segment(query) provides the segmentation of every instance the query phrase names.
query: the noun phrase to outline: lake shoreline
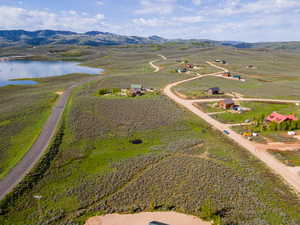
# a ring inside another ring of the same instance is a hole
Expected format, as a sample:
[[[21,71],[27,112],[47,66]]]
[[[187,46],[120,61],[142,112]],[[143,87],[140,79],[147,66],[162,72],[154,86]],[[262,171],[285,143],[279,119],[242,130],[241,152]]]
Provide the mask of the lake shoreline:
[[[0,82],[0,88],[3,87],[13,85],[35,85],[39,83],[38,79],[42,78],[62,76],[72,74],[79,74],[98,75],[102,74],[104,70],[100,68],[94,68],[82,65],[77,62],[65,61],[46,61],[24,60],[24,58],[29,56],[14,56],[12,57],[5,57],[6,61],[0,58],[0,74],[3,78]]]

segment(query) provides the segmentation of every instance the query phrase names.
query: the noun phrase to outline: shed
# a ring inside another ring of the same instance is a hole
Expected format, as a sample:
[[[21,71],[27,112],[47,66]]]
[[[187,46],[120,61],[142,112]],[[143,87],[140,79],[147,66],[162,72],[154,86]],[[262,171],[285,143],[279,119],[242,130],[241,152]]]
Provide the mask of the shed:
[[[232,108],[235,104],[233,100],[231,99],[223,99],[225,100],[221,100],[219,103],[219,106],[224,109],[228,109]]]
[[[169,225],[167,224],[155,221],[153,221],[148,224],[150,225]]]
[[[221,93],[220,92],[220,88],[218,87],[212,87],[214,88],[209,88],[207,92],[209,95],[213,95]]]

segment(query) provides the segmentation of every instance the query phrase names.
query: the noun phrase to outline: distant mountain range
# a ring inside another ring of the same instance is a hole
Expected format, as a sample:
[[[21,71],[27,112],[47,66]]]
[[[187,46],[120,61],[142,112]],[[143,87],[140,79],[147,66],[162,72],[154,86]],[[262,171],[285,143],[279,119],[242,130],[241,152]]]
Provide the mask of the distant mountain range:
[[[167,39],[157,36],[144,37],[120,35],[107,32],[92,31],[84,33],[79,33],[67,31],[43,30],[35,31],[13,30],[0,30],[0,47],[17,46],[33,46],[53,44],[60,44],[83,45],[92,46],[115,45],[142,44],[161,44],[170,42],[189,43],[201,43],[209,45],[222,46],[230,46],[238,48],[267,48],[272,49],[295,50],[300,50],[300,42],[281,42],[259,43],[251,43],[235,41],[216,41],[204,39]]]

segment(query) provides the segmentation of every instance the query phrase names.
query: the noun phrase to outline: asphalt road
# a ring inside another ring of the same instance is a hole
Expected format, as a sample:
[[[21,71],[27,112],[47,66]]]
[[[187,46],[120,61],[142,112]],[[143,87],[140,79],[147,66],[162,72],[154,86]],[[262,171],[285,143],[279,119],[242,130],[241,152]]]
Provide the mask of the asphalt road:
[[[39,160],[43,154],[47,149],[55,132],[63,113],[65,107],[68,101],[68,99],[73,89],[78,86],[95,78],[91,78],[86,81],[78,83],[73,85],[67,89],[65,91],[59,98],[56,104],[53,109],[51,114],[43,128],[43,129],[40,135],[29,151],[26,154],[22,160],[8,173],[6,177],[0,180],[0,201],[17,186],[17,185],[26,175],[34,166]]]

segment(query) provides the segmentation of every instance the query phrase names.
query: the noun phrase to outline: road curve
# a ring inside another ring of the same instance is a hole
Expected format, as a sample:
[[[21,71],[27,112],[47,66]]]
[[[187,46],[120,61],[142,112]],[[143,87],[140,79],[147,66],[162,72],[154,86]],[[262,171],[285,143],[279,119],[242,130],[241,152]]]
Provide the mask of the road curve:
[[[65,107],[68,101],[68,99],[73,89],[78,86],[96,78],[91,78],[86,81],[74,84],[67,89],[65,91],[59,98],[53,109],[51,114],[43,128],[41,134],[31,148],[26,154],[20,162],[12,169],[10,171],[6,176],[6,177],[0,180],[0,200],[1,200],[16,187],[19,182],[24,178],[35,165],[39,160],[43,154],[47,149],[55,132],[63,113]]]
[[[154,68],[154,72],[156,73],[160,71],[160,67],[155,65],[154,63],[160,60],[152,60],[154,61],[150,61],[149,63],[152,68]],[[168,58],[163,55],[159,54],[157,55],[163,59],[164,60],[168,60],[166,59]]]
[[[279,161],[267,152],[265,151],[257,150],[253,143],[249,141],[231,129],[229,125],[224,124],[214,119],[206,113],[205,113],[192,104],[195,102],[200,102],[198,101],[194,101],[182,99],[172,92],[172,88],[180,84],[197,79],[207,76],[210,74],[200,75],[196,77],[180,81],[168,85],[163,89],[164,94],[174,101],[178,104],[183,106],[192,112],[215,128],[222,132],[226,129],[229,133],[228,137],[247,150],[253,155],[265,163],[272,171],[281,176],[286,183],[298,194],[300,194],[300,180],[299,176],[295,170],[291,170],[290,168]],[[218,102],[221,99],[217,99]],[[256,98],[252,100],[257,100]]]
[[[154,72],[156,73],[160,71],[160,68],[157,66],[153,64],[159,60],[155,60],[150,62],[149,61],[150,66],[154,68]]]

